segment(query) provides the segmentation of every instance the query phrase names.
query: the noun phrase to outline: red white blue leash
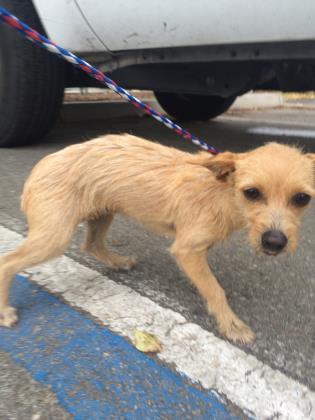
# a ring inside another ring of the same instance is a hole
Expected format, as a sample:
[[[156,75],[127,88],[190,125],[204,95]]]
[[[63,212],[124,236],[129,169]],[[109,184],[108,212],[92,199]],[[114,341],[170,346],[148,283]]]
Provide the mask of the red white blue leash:
[[[132,95],[126,90],[119,86],[111,79],[103,73],[92,66],[84,60],[78,57],[72,53],[57,45],[27,25],[5,9],[0,6],[0,20],[1,20],[18,31],[25,37],[39,46],[59,56],[73,65],[86,73],[91,77],[97,80],[132,104],[168,127],[186,139],[190,141],[199,147],[215,155],[220,152],[214,147],[209,145],[204,141],[193,135],[160,113],[155,110]]]

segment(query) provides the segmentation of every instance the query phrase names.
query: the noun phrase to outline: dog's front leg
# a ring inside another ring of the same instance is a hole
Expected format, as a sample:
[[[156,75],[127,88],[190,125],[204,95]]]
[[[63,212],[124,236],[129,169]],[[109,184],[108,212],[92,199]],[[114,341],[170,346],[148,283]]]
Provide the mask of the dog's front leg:
[[[171,252],[174,256],[178,264],[197,288],[202,297],[206,300],[209,312],[215,317],[220,333],[235,342],[246,343],[252,342],[255,338],[254,334],[248,326],[235,315],[228,303],[224,291],[209,268],[207,257],[207,250],[200,251],[196,251],[191,247],[181,247],[181,244],[176,241],[171,248]]]

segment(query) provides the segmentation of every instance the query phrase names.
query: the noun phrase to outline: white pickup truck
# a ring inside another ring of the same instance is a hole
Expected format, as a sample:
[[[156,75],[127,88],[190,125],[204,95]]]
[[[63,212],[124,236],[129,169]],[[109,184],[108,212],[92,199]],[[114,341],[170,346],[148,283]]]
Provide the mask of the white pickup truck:
[[[315,89],[315,0],[222,0],[218,1],[200,0],[161,0],[157,1],[137,0],[0,0],[0,4],[62,46],[78,54],[105,72],[125,88],[153,90],[161,106],[173,117],[180,120],[205,120],[216,117],[228,109],[238,95],[257,88],[302,91]],[[0,25],[0,147],[23,145],[40,139],[52,126],[58,115],[65,87],[96,86],[94,81],[54,56],[34,46],[10,28]]]

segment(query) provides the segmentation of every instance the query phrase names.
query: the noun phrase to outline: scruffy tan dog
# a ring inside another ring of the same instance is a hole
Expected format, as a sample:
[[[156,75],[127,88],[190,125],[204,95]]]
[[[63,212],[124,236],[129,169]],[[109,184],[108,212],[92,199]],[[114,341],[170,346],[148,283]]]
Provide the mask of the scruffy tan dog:
[[[8,291],[13,274],[29,267],[58,256],[64,252],[78,223],[86,221],[89,229],[83,249],[114,269],[130,269],[135,263],[135,259],[115,254],[104,246],[104,238],[116,212],[135,219],[153,231],[175,237],[170,250],[177,262],[199,291],[217,322],[220,333],[232,340],[244,343],[252,342],[254,333],[237,317],[229,306],[223,290],[210,270],[207,261],[207,251],[213,244],[226,238],[236,229],[245,228],[249,231],[249,240],[256,250],[273,256],[286,249],[294,250],[297,240],[297,231],[302,211],[314,194],[314,155],[306,155],[296,148],[271,143],[247,153],[223,153],[215,157],[203,152],[194,155],[128,135],[109,135],[82,144],[70,146],[41,160],[34,168],[25,185],[22,200],[22,208],[27,217],[29,228],[28,237],[20,247],[0,258],[0,325],[10,327],[17,321],[14,308],[9,306]]]

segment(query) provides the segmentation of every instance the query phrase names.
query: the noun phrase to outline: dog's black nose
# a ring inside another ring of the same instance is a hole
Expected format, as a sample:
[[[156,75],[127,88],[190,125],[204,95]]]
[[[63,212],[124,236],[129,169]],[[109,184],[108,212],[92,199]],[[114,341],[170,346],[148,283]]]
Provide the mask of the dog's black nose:
[[[281,231],[275,230],[271,230],[263,233],[262,238],[262,246],[265,251],[273,253],[277,253],[284,249],[287,243],[287,238]]]

